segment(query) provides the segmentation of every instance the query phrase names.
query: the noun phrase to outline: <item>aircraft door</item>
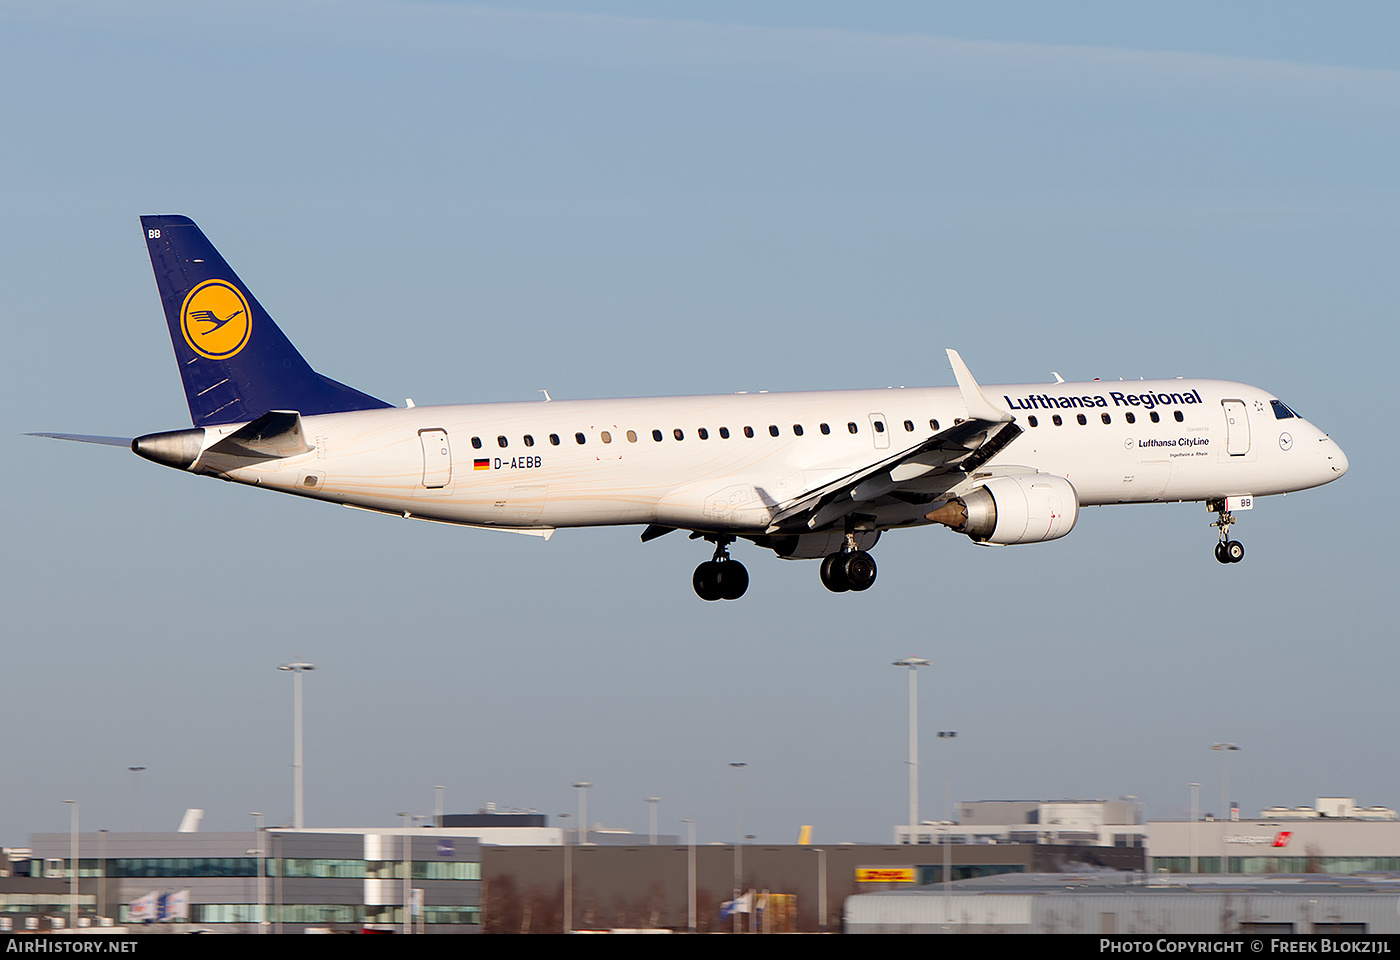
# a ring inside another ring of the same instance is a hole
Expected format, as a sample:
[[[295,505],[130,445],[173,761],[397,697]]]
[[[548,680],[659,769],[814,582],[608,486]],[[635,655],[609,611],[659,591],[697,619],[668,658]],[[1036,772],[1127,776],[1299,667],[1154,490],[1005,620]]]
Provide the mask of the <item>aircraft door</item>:
[[[1249,453],[1250,445],[1250,430],[1246,405],[1242,400],[1222,400],[1226,422],[1226,444],[1228,456],[1243,456]]]
[[[880,413],[870,413],[869,417],[874,446],[878,449],[887,449],[890,444],[888,423],[884,415]]]
[[[431,489],[439,489],[447,486],[451,479],[451,458],[450,447],[446,431],[442,429],[426,429],[419,431],[423,460],[422,486]]]

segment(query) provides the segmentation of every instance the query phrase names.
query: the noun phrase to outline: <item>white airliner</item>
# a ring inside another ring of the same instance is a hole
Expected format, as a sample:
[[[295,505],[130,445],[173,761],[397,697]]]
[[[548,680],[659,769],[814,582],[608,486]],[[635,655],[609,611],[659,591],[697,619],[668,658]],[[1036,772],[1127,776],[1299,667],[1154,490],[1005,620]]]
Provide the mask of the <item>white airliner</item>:
[[[195,428],[125,439],[62,434],[38,435],[126,445],[142,457],[185,471],[397,516],[549,537],[557,527],[644,524],[643,542],[680,529],[714,545],[713,558],[694,570],[694,591],[705,600],[738,599],[748,587],[748,573],[727,551],[741,537],[788,559],[821,559],[821,580],[830,591],[866,590],[877,577],[870,551],[884,530],[940,523],[983,544],[1024,544],[1058,539],[1073,530],[1081,505],[1203,500],[1218,516],[1217,560],[1237,563],[1245,549],[1228,535],[1235,511],[1251,509],[1255,498],[1318,486],[1344,475],[1349,462],[1337,444],[1270,393],[1241,383],[1186,379],[979,386],[955,350],[948,351],[957,387],[577,401],[394,407],[314,372],[193,222],[181,216],[152,216],[141,220]]]

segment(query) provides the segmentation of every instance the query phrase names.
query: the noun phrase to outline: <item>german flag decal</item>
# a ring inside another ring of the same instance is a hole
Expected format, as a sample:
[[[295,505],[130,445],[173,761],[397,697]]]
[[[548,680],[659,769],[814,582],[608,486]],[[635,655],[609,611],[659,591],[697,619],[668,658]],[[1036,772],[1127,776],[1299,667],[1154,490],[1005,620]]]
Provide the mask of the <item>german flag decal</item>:
[[[474,459],[474,470],[480,471],[481,470],[490,470],[490,459]]]

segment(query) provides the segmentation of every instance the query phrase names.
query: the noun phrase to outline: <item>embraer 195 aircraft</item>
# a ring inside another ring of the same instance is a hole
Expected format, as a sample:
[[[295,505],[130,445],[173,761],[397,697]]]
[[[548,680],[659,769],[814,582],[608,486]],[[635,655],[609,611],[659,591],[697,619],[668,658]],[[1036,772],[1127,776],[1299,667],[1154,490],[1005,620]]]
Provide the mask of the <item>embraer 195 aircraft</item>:
[[[727,553],[739,537],[788,559],[818,559],[822,584],[834,592],[867,590],[877,577],[870,551],[884,530],[940,523],[985,545],[1054,541],[1073,530],[1081,505],[1193,500],[1218,514],[1217,561],[1238,562],[1245,549],[1228,535],[1236,511],[1252,509],[1254,498],[1318,486],[1343,476],[1349,464],[1340,446],[1269,393],[1240,383],[1200,380],[1027,384],[981,388],[955,350],[947,350],[958,387],[604,400],[533,402],[398,408],[314,372],[192,220],[181,216],[150,216],[141,220],[195,428],[125,439],[57,434],[39,436],[125,445],[144,458],[185,471],[397,516],[549,537],[557,527],[644,524],[643,542],[680,529],[714,545],[713,557],[693,572],[694,591],[704,600],[738,599],[748,587],[747,569]]]

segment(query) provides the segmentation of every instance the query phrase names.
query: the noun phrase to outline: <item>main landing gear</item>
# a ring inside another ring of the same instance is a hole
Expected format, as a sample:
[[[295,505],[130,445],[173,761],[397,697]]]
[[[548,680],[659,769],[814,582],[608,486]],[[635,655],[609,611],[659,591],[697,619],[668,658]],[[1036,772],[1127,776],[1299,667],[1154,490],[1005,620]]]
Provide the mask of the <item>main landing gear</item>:
[[[822,560],[820,571],[821,582],[831,592],[860,591],[868,590],[874,583],[877,575],[877,568],[874,559],[869,553],[856,548],[854,535],[848,532],[846,547],[840,552],[830,554]]]
[[[693,587],[700,598],[707,601],[726,600],[736,600],[743,596],[749,584],[749,577],[745,565],[728,557],[728,545],[734,542],[734,537],[722,537],[706,538],[712,539],[716,546],[714,558],[696,567],[693,576]]]
[[[1218,519],[1210,525],[1219,528],[1219,540],[1214,551],[1216,560],[1223,564],[1236,563],[1244,559],[1245,549],[1241,542],[1229,539],[1230,526],[1236,522],[1235,516],[1226,509],[1225,501],[1211,501],[1209,508],[1218,514]]]

